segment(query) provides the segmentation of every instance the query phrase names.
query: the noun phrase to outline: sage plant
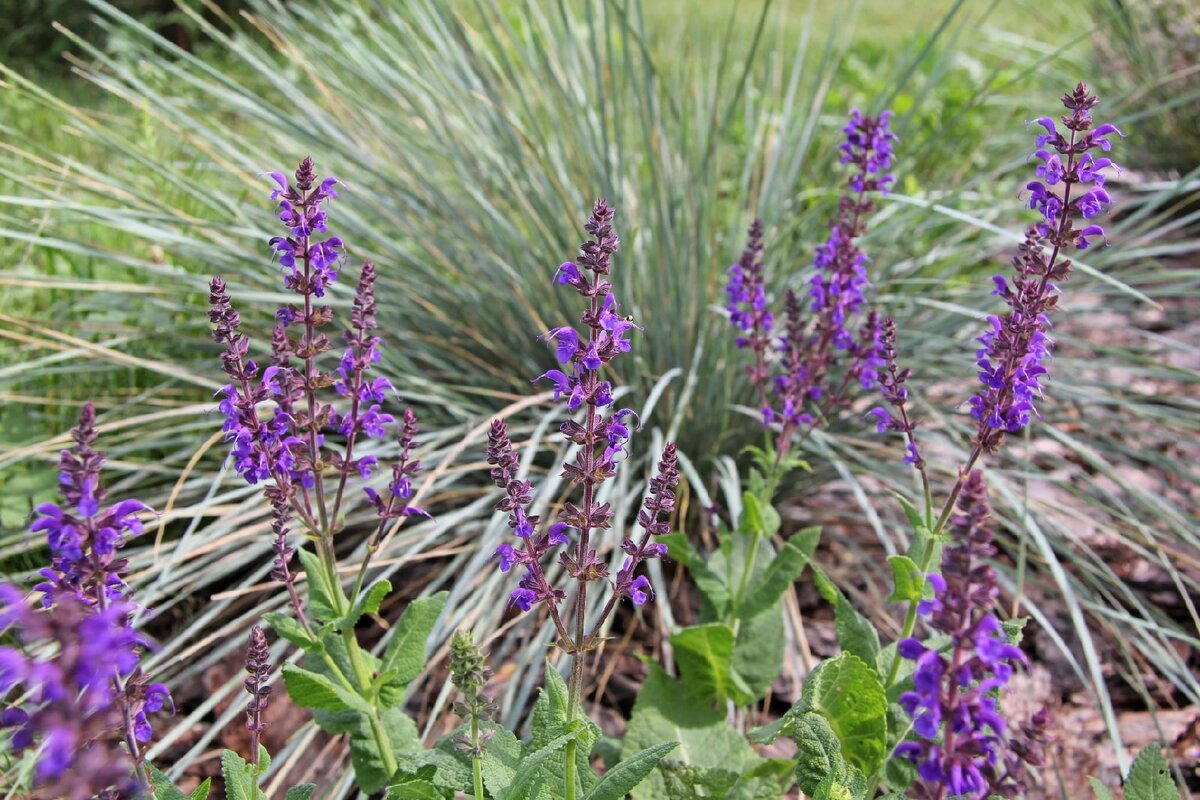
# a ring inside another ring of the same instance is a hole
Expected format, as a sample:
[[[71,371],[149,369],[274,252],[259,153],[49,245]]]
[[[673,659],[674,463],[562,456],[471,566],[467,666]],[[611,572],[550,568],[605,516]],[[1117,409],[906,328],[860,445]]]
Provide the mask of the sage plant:
[[[1007,435],[1022,430],[1037,416],[1053,342],[1049,335],[1051,314],[1057,309],[1060,286],[1072,272],[1067,252],[1085,249],[1105,233],[1101,226],[1091,221],[1111,204],[1102,169],[1118,167],[1110,159],[1094,157],[1092,150],[1110,151],[1110,137],[1121,132],[1111,124],[1094,125],[1090,112],[1099,100],[1081,83],[1061,97],[1067,112],[1057,121],[1047,116],[1035,121],[1045,132],[1036,138],[1037,179],[1026,184],[1030,207],[1041,215],[1028,229],[1013,263],[1014,275],[994,277],[994,292],[1010,309],[1002,316],[990,316],[976,354],[980,389],[969,401],[975,428],[969,453],[942,509],[935,516],[927,470],[906,408],[908,371],[896,367],[895,324],[889,317],[884,324],[882,389],[886,404],[870,411],[879,432],[901,432],[907,441],[905,461],[918,471],[924,488],[925,506],[917,532],[916,559],[895,568],[912,570],[921,592],[932,591],[934,598],[911,597],[898,648],[883,686],[890,689],[896,682],[902,658],[916,660],[915,689],[902,698],[921,740],[902,744],[896,752],[915,761],[924,785],[922,797],[1016,795],[1023,791],[1022,762],[1037,763],[1046,715],[1036,716],[1027,727],[1024,741],[1010,743],[990,693],[1004,684],[1014,662],[1024,661],[1020,651],[1008,644],[992,611],[996,594],[994,575],[983,560],[991,555],[990,535],[983,524],[988,512],[982,476],[974,469],[984,455],[997,452]],[[948,657],[911,638],[919,616],[930,616],[930,626],[951,636],[952,650]],[[929,572],[936,545],[949,521],[951,545],[945,550],[941,575]]]
[[[764,426],[779,425],[774,441],[777,466],[786,455],[797,433],[822,425],[836,407],[847,404],[851,387],[859,383],[865,390],[874,387],[881,366],[879,314],[869,309],[863,292],[868,288],[867,257],[858,244],[866,229],[866,220],[875,209],[873,193],[887,194],[894,179],[891,169],[895,136],[890,129],[890,111],[873,118],[854,109],[846,126],[839,161],[852,167],[845,194],[839,198],[837,218],[831,222],[828,238],[818,247],[813,262],[815,269],[805,297],[790,287],[785,294],[782,331],[772,330],[777,316],[770,311],[764,282],[762,221],[757,219],[750,225],[746,250],[730,270],[727,288],[729,320],[738,332],[736,346],[752,351],[753,361],[745,368],[759,405]]]
[[[35,787],[41,795],[85,798],[103,794],[134,798],[148,787],[142,747],[153,737],[149,717],[173,705],[165,684],[149,682],[139,663],[148,642],[131,626],[136,606],[123,578],[128,566],[120,551],[127,540],[144,532],[139,514],[151,511],[144,503],[130,498],[105,507],[106,493],[99,476],[106,457],[93,448],[96,438],[94,407],[88,402],[81,410],[77,427],[72,430],[73,448],[61,451],[59,487],[64,503],[39,505],[30,531],[44,532],[50,552],[50,566],[40,571],[44,580],[34,588],[41,596],[41,610],[32,609],[18,588],[0,583],[0,630],[13,626],[18,639],[39,654],[30,656],[13,647],[0,647],[0,697],[21,685],[25,700],[7,705],[0,717],[0,727],[13,729],[10,741],[15,752],[36,749]],[[48,655],[43,645],[54,645]]]
[[[359,694],[371,705],[368,721],[375,754],[389,779],[399,768],[383,719],[384,695],[376,679],[376,660],[358,644],[353,626],[365,611],[374,611],[390,586],[382,581],[366,590],[363,584],[372,558],[386,536],[411,515],[426,513],[409,503],[420,464],[413,456],[418,428],[415,414],[407,408],[399,422],[383,408],[395,388],[386,377],[371,374],[380,357],[373,263],[361,266],[338,366],[328,370],[322,360],[335,347],[325,331],[333,322],[333,308],[320,302],[339,279],[345,262],[343,239],[328,234],[328,203],[337,197],[337,179],[317,177],[311,158],[304,158],[291,178],[280,172],[269,173],[284,233],[269,240],[283,273],[283,286],[298,297],[276,311],[269,360],[262,368],[251,356],[249,339],[220,276],[211,280],[210,299],[214,339],[223,346],[222,365],[231,382],[218,392],[234,468],[250,484],[261,484],[272,511],[273,577],[284,585],[297,620],[291,622],[274,615],[272,626],[306,650],[343,690]],[[345,593],[334,552],[334,539],[343,529],[351,481],[361,481],[365,499],[375,510],[376,521],[349,596]],[[384,439],[394,435],[400,452],[383,492],[367,484],[379,467],[377,456],[363,452],[368,441]],[[298,551],[311,587],[321,587],[305,613],[291,559],[298,550],[288,541],[296,525],[315,545],[316,555]],[[321,678],[288,665],[283,674],[290,687]],[[330,646],[344,654],[344,661],[330,657]],[[391,691],[386,702],[394,705],[396,693]]]
[[[562,369],[552,369],[537,378],[551,383],[555,402],[563,402],[569,412],[582,411],[582,421],[572,418],[561,424],[561,434],[575,448],[573,460],[566,464],[562,475],[581,490],[582,500],[565,502],[558,520],[549,526],[528,511],[533,496],[531,483],[517,478],[518,461],[502,419],[492,422],[487,452],[493,481],[505,494],[495,508],[508,513],[508,523],[521,545],[502,544],[495,553],[503,572],[519,565],[522,575],[510,598],[523,612],[544,604],[556,629],[559,647],[572,657],[568,706],[569,721],[575,719],[581,699],[587,653],[596,647],[603,624],[622,597],[640,605],[654,597],[647,578],[636,573],[643,562],[666,555],[666,547],[652,538],[669,531],[666,520],[674,510],[674,489],[679,480],[674,444],[665,445],[651,489],[637,518],[643,532],[638,541],[628,537],[621,545],[627,556],[614,579],[599,556],[591,538],[612,527],[613,508],[596,500],[597,487],[614,476],[624,457],[635,415],[629,408],[614,409],[612,384],[602,377],[603,368],[632,348],[627,336],[638,327],[630,318],[622,316],[610,280],[611,258],[620,246],[612,225],[614,211],[603,199],[596,202],[584,228],[590,237],[580,248],[578,259],[563,263],[555,273],[558,284],[570,287],[585,301],[579,321],[583,331],[570,324],[551,329],[541,337],[553,346]],[[560,610],[568,592],[550,582],[544,568],[547,557],[556,550],[567,577],[575,581],[573,615]],[[587,596],[591,583],[607,583],[609,600],[589,628],[587,616]],[[576,742],[567,744],[564,796],[572,800],[576,795]]]

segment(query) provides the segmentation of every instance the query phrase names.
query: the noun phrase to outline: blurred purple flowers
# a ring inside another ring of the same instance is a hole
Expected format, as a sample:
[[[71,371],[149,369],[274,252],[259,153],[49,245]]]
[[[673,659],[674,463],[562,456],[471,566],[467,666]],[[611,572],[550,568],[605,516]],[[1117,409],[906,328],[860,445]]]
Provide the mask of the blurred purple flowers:
[[[19,639],[28,646],[55,643],[49,656],[29,657],[13,647],[0,647],[0,697],[19,684],[28,695],[25,704],[8,706],[0,717],[0,727],[14,728],[10,741],[17,752],[39,745],[36,773],[37,787],[56,796],[89,797],[111,788],[137,794],[141,764],[139,746],[153,736],[148,717],[172,702],[164,684],[149,683],[138,664],[145,642],[130,624],[136,605],[129,600],[123,576],[128,564],[119,553],[127,538],[143,533],[137,514],[151,510],[138,500],[125,500],[104,508],[105,491],[99,479],[104,456],[92,448],[96,438],[94,408],[87,403],[72,434],[75,448],[61,452],[59,485],[65,504],[41,504],[30,531],[45,533],[51,554],[51,566],[41,571],[42,612],[29,607],[21,590],[0,583],[0,630],[13,626]]]
[[[886,193],[895,179],[890,173],[895,135],[890,131],[890,111],[873,118],[855,109],[847,123],[839,161],[855,168],[848,182],[850,193],[840,198],[837,218],[831,223],[829,237],[817,248],[806,302],[792,289],[785,295],[783,332],[772,332],[775,317],[768,308],[762,264],[762,222],[756,219],[749,230],[747,247],[738,263],[731,267],[727,290],[730,321],[738,331],[736,346],[754,351],[754,362],[745,369],[758,394],[764,424],[781,424],[776,451],[785,452],[795,431],[811,426],[836,406],[847,402],[847,391],[854,382],[868,389],[874,386],[883,361],[880,352],[881,329],[878,314],[867,310],[864,293],[869,285],[866,269],[868,260],[856,242],[865,232],[865,218],[876,208],[868,193]],[[776,399],[768,399],[770,371],[768,351],[775,350],[776,374],[770,385]],[[834,376],[845,358],[840,377]]]
[[[1048,334],[1050,313],[1058,307],[1058,283],[1068,278],[1072,265],[1062,254],[1072,249],[1084,250],[1105,233],[1099,225],[1089,224],[1077,229],[1074,218],[1092,219],[1111,205],[1102,170],[1118,166],[1108,158],[1093,158],[1090,149],[1110,150],[1110,136],[1121,132],[1107,123],[1094,128],[1090,112],[1099,100],[1081,83],[1061,99],[1069,113],[1058,120],[1068,133],[1061,133],[1055,120],[1047,116],[1035,121],[1046,132],[1036,137],[1037,179],[1028,183],[1029,203],[1043,218],[1027,230],[1019,255],[1012,261],[1017,273],[1010,278],[995,276],[995,293],[1011,308],[1003,317],[989,316],[989,328],[979,339],[981,346],[977,353],[981,391],[970,399],[971,413],[978,423],[975,445],[989,453],[999,446],[1005,434],[1020,431],[1038,412],[1035,404],[1042,396],[1042,383],[1053,343]]]

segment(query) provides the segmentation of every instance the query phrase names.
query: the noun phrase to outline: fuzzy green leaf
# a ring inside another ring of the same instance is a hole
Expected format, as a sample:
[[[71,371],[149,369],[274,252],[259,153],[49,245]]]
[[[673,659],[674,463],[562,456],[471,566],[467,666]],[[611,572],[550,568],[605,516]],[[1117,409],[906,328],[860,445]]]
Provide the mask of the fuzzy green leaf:
[[[563,751],[569,741],[579,738],[581,729],[554,738],[538,749],[522,756],[520,766],[506,790],[500,796],[500,800],[524,800],[531,796],[529,789],[538,779],[538,774],[544,762]]]
[[[163,772],[151,763],[146,762],[146,767],[150,781],[150,786],[157,800],[188,800],[188,796],[178,789]]]
[[[284,681],[289,695],[298,705],[308,708],[336,711],[352,710],[365,714],[371,713],[371,707],[360,695],[345,688],[326,676],[286,663],[282,670]]]
[[[548,665],[545,671],[544,683],[534,707],[531,724],[531,740],[522,747],[522,759],[544,748],[562,735],[578,735],[576,750],[576,776],[585,791],[590,790],[598,780],[590,765],[591,749],[602,733],[591,720],[582,717],[568,723],[568,709],[569,693],[567,685],[557,670]],[[529,782],[528,800],[556,800],[561,797],[565,779],[564,759],[551,759],[544,762]]]
[[[911,529],[915,532],[922,530],[928,531],[928,526],[923,516],[904,495],[894,492],[893,495],[899,503],[903,510]]]
[[[627,794],[640,784],[665,756],[679,746],[679,742],[667,742],[644,749],[630,756],[608,771],[594,787],[585,795],[584,800],[624,800]]]
[[[498,797],[511,784],[520,765],[522,749],[521,744],[515,735],[504,727],[490,723],[484,723],[492,727],[493,737],[488,743],[481,764],[481,771],[486,789],[492,795]],[[456,733],[469,731],[469,725],[463,725]]]
[[[889,602],[916,602],[922,600],[929,592],[928,584],[917,565],[909,557],[897,554],[887,557],[892,570],[894,590],[889,598]]]
[[[412,601],[395,625],[394,632],[383,655],[380,667],[380,672],[391,672],[396,674],[380,690],[380,704],[387,708],[404,702],[404,689],[423,671],[427,658],[427,640],[445,604],[448,593],[443,591],[431,596]]]
[[[297,552],[307,578],[309,610],[314,618],[322,622],[334,621],[339,617],[339,602],[335,599],[340,591],[340,586],[335,594],[335,588],[330,585],[324,568],[318,556],[314,553],[303,548],[298,548]]]
[[[188,799],[189,800],[207,800],[211,789],[212,780],[210,776],[209,778],[207,778],[194,789]]]
[[[814,567],[813,571],[814,581],[820,594],[829,602],[835,606],[835,628],[839,643],[846,652],[852,653],[869,664],[875,664],[880,650],[880,642],[878,633],[870,621],[858,612],[830,579],[820,570]]]
[[[735,611],[739,618],[746,619],[762,613],[777,603],[787,589],[801,574],[808,563],[819,542],[820,528],[810,527],[800,531],[788,539],[766,569],[753,578],[743,601]]]
[[[844,784],[848,778],[848,765],[842,751],[842,743],[825,717],[816,712],[806,712],[787,718],[786,730],[797,746],[796,766],[795,771],[797,784],[806,795],[814,795],[822,781],[831,775]]]
[[[323,646],[319,640],[314,640],[297,620],[285,612],[270,612],[264,614],[264,618],[278,636],[300,647],[307,652],[320,652]]]
[[[1113,792],[1098,779],[1093,776],[1089,776],[1089,783],[1092,789],[1094,797],[1098,800],[1116,800]]]
[[[749,703],[753,699],[753,694],[741,679],[731,670],[735,639],[733,631],[722,623],[710,623],[684,629],[673,636],[671,640],[682,679],[687,685],[718,702],[730,699],[739,704]]]
[[[434,782],[437,769],[430,765],[422,766],[416,773],[406,773],[402,771],[393,779],[393,783],[388,787],[387,800],[447,800],[454,797],[454,792],[437,786]]]
[[[745,535],[769,538],[775,534],[781,526],[781,519],[778,513],[769,501],[762,499],[753,492],[744,492],[743,497],[743,511],[738,527],[739,532]]]
[[[337,626],[339,630],[352,629],[363,615],[377,613],[383,600],[392,590],[390,582],[385,579],[381,579],[362,592],[347,615],[341,620]]]
[[[285,800],[310,800],[315,788],[315,784],[307,783],[293,786],[288,789],[285,795]]]
[[[372,730],[370,717],[364,714],[353,714],[347,726],[350,737],[350,754],[357,784],[365,792],[370,794],[378,791],[388,784],[392,777],[386,769]],[[403,763],[420,750],[420,736],[415,724],[400,708],[390,708],[380,712],[380,726],[385,733],[391,750],[397,761]]]
[[[772,800],[785,796],[788,789],[793,784],[793,761],[786,759],[767,759],[749,769],[738,778],[727,794],[727,800]]]
[[[226,800],[265,800],[265,796],[257,784],[255,772],[246,761],[233,751],[227,749],[222,753],[221,767],[226,789]],[[265,772],[265,765],[260,769]]]
[[[623,752],[627,757],[639,751],[667,741],[677,741],[681,744],[672,754],[671,763],[679,761],[697,768],[729,770],[733,776],[729,786],[744,772],[758,765],[762,760],[741,734],[726,722],[724,708],[715,708],[708,699],[691,690],[688,686],[675,681],[656,665],[651,665],[649,674],[636,700],[623,746]],[[638,800],[662,800],[667,797],[667,784],[663,770],[655,770],[631,794]]]
[[[1149,745],[1138,754],[1125,781],[1124,796],[1126,800],[1179,800],[1180,794],[1170,774],[1167,762],[1158,745]]]
[[[723,616],[730,603],[731,596],[726,582],[710,569],[706,561],[694,549],[684,533],[673,533],[666,536],[658,537],[659,542],[667,544],[668,555],[671,559],[684,564],[688,569],[697,588],[713,607],[717,616]]]
[[[760,614],[742,621],[734,646],[732,665],[735,681],[739,681],[747,687],[753,702],[763,697],[778,677],[784,660],[786,642],[782,604],[777,604]]]
[[[806,679],[800,703],[804,710],[816,712],[825,718],[839,741],[846,759],[867,774],[874,774],[883,763],[887,750],[887,703],[884,690],[875,671],[865,661],[847,652],[820,664]]]

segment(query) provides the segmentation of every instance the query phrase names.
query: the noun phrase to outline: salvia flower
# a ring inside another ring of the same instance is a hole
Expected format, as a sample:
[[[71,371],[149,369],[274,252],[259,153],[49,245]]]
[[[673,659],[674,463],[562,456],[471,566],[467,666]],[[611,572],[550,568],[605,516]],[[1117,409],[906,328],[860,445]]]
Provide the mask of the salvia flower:
[[[59,484],[64,503],[40,505],[30,531],[45,533],[51,554],[51,565],[40,572],[44,580],[35,587],[43,596],[43,611],[37,614],[27,607],[22,593],[10,586],[0,587],[0,628],[15,626],[17,635],[26,645],[53,641],[58,647],[46,658],[29,659],[13,648],[0,648],[0,695],[21,684],[27,693],[28,704],[9,708],[0,722],[15,729],[11,740],[16,751],[39,745],[37,780],[71,797],[91,786],[137,787],[142,768],[140,746],[153,736],[149,717],[172,705],[166,686],[150,682],[140,668],[140,654],[146,643],[130,622],[137,606],[129,600],[123,576],[128,564],[119,552],[127,539],[143,532],[138,514],[151,509],[140,501],[127,500],[108,505],[100,475],[105,458],[93,448],[96,438],[94,407],[89,403],[83,406],[77,427],[71,431],[75,447],[61,452]],[[69,776],[77,765],[104,760],[123,738],[126,754],[88,776]]]
[[[894,319],[889,315],[884,321],[879,346],[883,364],[879,380],[884,399],[891,410],[883,406],[877,406],[867,413],[874,419],[877,432],[895,431],[903,434],[907,442],[904,463],[923,469],[924,465],[915,436],[916,425],[909,417],[907,408],[908,392],[906,382],[911,375],[910,368],[900,369],[897,364],[896,328]]]
[[[1036,715],[1024,738],[1011,736],[998,709],[997,693],[1010,679],[1015,665],[1027,663],[1023,652],[1011,644],[993,609],[999,592],[995,572],[987,561],[996,553],[988,523],[989,509],[982,474],[977,471],[968,475],[959,498],[958,513],[951,517],[951,544],[944,549],[941,573],[927,576],[935,596],[919,604],[918,611],[932,630],[949,637],[948,649],[937,650],[914,638],[904,639],[897,645],[900,656],[915,662],[914,689],[901,695],[900,702],[913,721],[916,740],[902,743],[895,753],[915,763],[919,776],[913,795],[918,798],[1022,796],[1024,792],[1024,763],[1019,752],[1037,753],[1045,726],[1045,714]]]
[[[1061,99],[1068,112],[1057,121],[1047,116],[1036,121],[1045,132],[1036,137],[1037,179],[1027,184],[1030,207],[1040,212],[1041,220],[1028,228],[1017,256],[1013,260],[1016,274],[1008,278],[996,275],[994,292],[1010,307],[1005,316],[990,316],[977,355],[981,390],[970,399],[971,415],[977,420],[976,447],[990,453],[996,449],[1006,434],[1022,430],[1038,412],[1036,404],[1040,400],[1053,343],[1049,335],[1049,316],[1058,306],[1058,285],[1069,277],[1072,263],[1063,256],[1072,249],[1083,250],[1105,234],[1102,227],[1093,223],[1077,227],[1075,220],[1090,220],[1104,211],[1112,202],[1104,187],[1104,169],[1118,167],[1110,158],[1095,158],[1090,151],[1111,149],[1110,135],[1121,133],[1112,125],[1093,126],[1091,110],[1099,100],[1081,83]]]
[[[875,208],[871,193],[887,193],[892,183],[893,141],[889,111],[873,118],[854,110],[844,131],[846,136],[839,161],[854,168],[848,183],[849,193],[839,199],[837,218],[831,223],[828,238],[816,249],[813,274],[804,300],[792,289],[785,294],[783,331],[771,331],[774,317],[768,310],[762,272],[762,224],[757,220],[752,224],[743,258],[731,270],[727,290],[731,322],[738,331],[737,345],[754,351],[754,363],[746,369],[757,391],[764,424],[781,426],[776,448],[781,454],[789,447],[793,433],[818,423],[833,407],[845,403],[848,388],[856,383],[867,389],[874,387],[883,364],[880,349],[880,317],[867,307],[868,259],[857,243],[865,231],[865,219]],[[773,380],[768,362],[772,354],[775,368]]]

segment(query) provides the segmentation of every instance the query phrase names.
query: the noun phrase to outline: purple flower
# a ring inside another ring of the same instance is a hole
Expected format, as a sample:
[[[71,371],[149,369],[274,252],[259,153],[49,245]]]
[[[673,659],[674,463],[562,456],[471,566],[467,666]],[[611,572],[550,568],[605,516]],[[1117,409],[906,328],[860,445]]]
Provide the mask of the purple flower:
[[[996,552],[987,523],[989,511],[982,473],[972,472],[964,483],[956,514],[951,521],[951,544],[943,551],[942,574],[927,576],[935,597],[922,603],[918,610],[933,630],[948,636],[950,644],[946,651],[936,650],[913,638],[897,643],[898,655],[915,663],[913,689],[900,695],[899,702],[912,719],[917,740],[902,743],[894,753],[916,764],[921,778],[912,790],[917,798],[1012,796],[1023,796],[1024,755],[1036,751],[1033,733],[1020,740],[1009,736],[993,693],[1007,683],[1016,663],[1027,663],[1022,650],[1010,644],[992,609],[998,594],[996,576],[988,561]]]
[[[1060,119],[1068,134],[1062,134],[1050,117],[1036,120],[1047,132],[1036,139],[1037,157],[1044,162],[1036,171],[1045,181],[1028,182],[1029,206],[1042,214],[1042,221],[1030,227],[1014,263],[1015,276],[995,279],[997,293],[1011,309],[1002,317],[989,317],[989,330],[978,339],[982,345],[976,356],[982,390],[969,400],[972,415],[977,420],[976,448],[993,453],[1006,434],[1020,431],[1036,416],[1053,342],[1047,334],[1049,313],[1057,307],[1058,285],[1070,275],[1070,262],[1062,256],[1072,248],[1086,249],[1094,237],[1104,237],[1104,229],[1095,224],[1074,228],[1075,218],[1091,219],[1102,213],[1111,203],[1101,170],[1117,166],[1108,158],[1094,159],[1088,149],[1110,149],[1109,135],[1120,132],[1110,124],[1093,128],[1091,110],[1098,101],[1082,83],[1062,97],[1069,114]],[[1047,188],[1062,183],[1061,195]]]

